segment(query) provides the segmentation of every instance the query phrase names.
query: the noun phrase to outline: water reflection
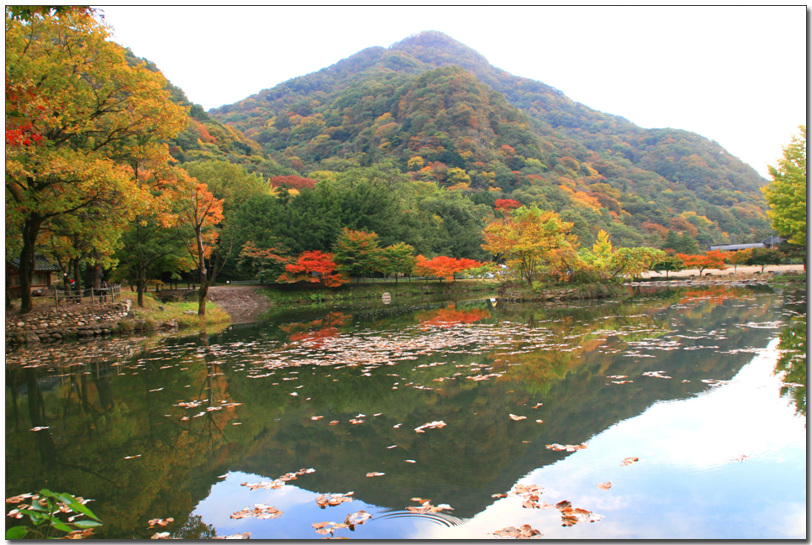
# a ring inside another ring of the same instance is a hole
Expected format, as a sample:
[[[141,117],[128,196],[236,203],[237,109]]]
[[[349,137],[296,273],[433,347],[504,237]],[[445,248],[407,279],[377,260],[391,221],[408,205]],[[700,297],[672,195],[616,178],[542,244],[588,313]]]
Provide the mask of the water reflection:
[[[567,306],[492,305],[489,301],[460,302],[407,310],[309,312],[195,337],[151,339],[120,357],[95,357],[83,364],[63,346],[66,367],[54,366],[61,356],[50,349],[51,366],[25,365],[7,370],[6,428],[7,496],[47,486],[96,499],[93,508],[105,522],[100,538],[150,538],[148,519],[174,517],[176,526],[167,528],[174,537],[201,538],[251,531],[253,538],[319,538],[311,525],[366,510],[374,517],[353,529],[353,538],[425,537],[433,535],[444,521],[443,531],[478,537],[478,523],[486,516],[489,533],[500,529],[501,519],[487,517],[497,503],[514,506],[515,498],[494,499],[512,490],[518,480],[542,470],[548,495],[554,467],[571,466],[569,478],[611,467],[647,475],[631,488],[635,494],[664,478],[651,469],[619,468],[606,434],[648,410],[661,425],[637,433],[663,443],[652,453],[681,452],[668,442],[697,443],[709,432],[729,440],[745,433],[735,427],[724,433],[690,425],[689,413],[658,414],[659,408],[707,398],[707,415],[736,413],[743,400],[711,397],[736,383],[744,365],[760,354],[790,318],[797,296],[742,290],[664,292],[622,302],[588,302]],[[664,508],[617,505],[608,518],[586,526],[601,536],[625,517],[662,515]],[[275,520],[231,519],[232,513],[263,502],[285,512]],[[241,483],[271,480],[302,468],[316,469],[277,489],[251,490]],[[581,501],[575,502],[575,485],[552,496],[600,512],[590,498],[615,499],[594,487]],[[351,492],[354,501],[322,511],[314,502],[320,494]],[[433,505],[449,504],[453,510],[412,517],[413,498],[429,499]],[[663,457],[627,447],[641,443],[641,437],[625,437],[625,456]],[[551,450],[546,445],[587,443],[589,448],[573,453]],[[560,513],[540,509],[536,515],[562,523]],[[717,466],[687,465],[678,473],[705,471]],[[770,442],[771,434],[754,435],[753,441]],[[675,470],[665,457],[658,470]],[[580,535],[579,523],[565,537]],[[335,536],[350,536],[350,529],[339,529]]]

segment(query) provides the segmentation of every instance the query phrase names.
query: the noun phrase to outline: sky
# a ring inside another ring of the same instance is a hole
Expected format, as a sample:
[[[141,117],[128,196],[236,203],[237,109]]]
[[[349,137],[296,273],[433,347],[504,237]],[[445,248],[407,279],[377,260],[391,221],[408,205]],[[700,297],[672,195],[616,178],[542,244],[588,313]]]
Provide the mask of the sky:
[[[388,47],[420,31],[437,30],[481,53],[494,67],[556,87],[571,99],[599,111],[623,117],[642,127],[683,129],[714,140],[768,178],[767,164],[774,165],[800,125],[807,122],[807,6],[601,6],[529,6],[303,5],[179,6],[97,5],[112,28],[114,40],[156,64],[172,83],[182,89],[191,101],[209,109],[236,102],[287,80],[321,70],[370,46]]]

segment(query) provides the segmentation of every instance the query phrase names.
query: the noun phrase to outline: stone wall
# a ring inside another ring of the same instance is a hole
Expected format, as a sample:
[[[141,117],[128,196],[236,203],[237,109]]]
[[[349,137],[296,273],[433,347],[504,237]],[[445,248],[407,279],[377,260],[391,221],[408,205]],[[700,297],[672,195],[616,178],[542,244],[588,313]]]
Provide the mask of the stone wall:
[[[58,341],[67,338],[79,338],[109,335],[118,332],[119,322],[128,315],[131,307],[131,301],[127,299],[116,303],[85,305],[64,305],[58,308],[54,307],[44,311],[21,316],[14,315],[6,317],[6,343],[11,345]]]

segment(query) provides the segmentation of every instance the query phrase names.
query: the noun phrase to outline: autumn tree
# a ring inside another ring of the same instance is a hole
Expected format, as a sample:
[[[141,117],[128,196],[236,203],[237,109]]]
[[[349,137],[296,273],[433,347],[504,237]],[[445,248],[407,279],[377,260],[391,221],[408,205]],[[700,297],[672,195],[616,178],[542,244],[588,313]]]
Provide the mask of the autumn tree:
[[[382,255],[377,233],[371,232],[349,230],[345,226],[333,246],[335,260],[339,271],[347,276],[359,278],[380,271],[382,267]]]
[[[684,267],[682,259],[672,252],[665,252],[663,257],[651,266],[652,270],[661,271],[659,272],[665,271],[666,275],[667,279],[670,272],[674,272],[682,270]]]
[[[211,256],[219,235],[215,227],[223,220],[223,200],[215,198],[213,194],[208,190],[207,185],[198,181],[179,169],[178,176],[178,184],[174,191],[172,198],[175,204],[176,222],[176,227],[199,274],[200,287],[198,293],[198,316],[204,316],[206,312],[206,300],[210,282],[207,259]]]
[[[581,260],[576,251],[577,243],[576,236],[570,233],[573,223],[565,222],[553,211],[544,211],[534,206],[519,208],[486,226],[483,233],[485,242],[481,247],[499,259],[504,259],[513,274],[530,285],[547,275],[562,280],[569,280],[579,268]]]
[[[748,248],[746,249],[738,250],[727,256],[727,262],[734,265],[734,273],[737,272],[738,265],[742,264],[746,264],[752,258],[753,252],[753,248]]]
[[[179,279],[180,272],[194,268],[194,263],[177,232],[177,210],[173,209],[172,198],[176,195],[175,190],[179,183],[178,178],[181,174],[177,168],[169,166],[168,151],[165,144],[137,149],[126,158],[133,181],[141,189],[147,205],[139,210],[122,235],[121,244],[115,255],[120,264],[114,273],[116,278],[134,283],[137,293],[137,304],[143,307],[148,281],[167,271]]]
[[[209,258],[208,271],[210,282],[215,283],[218,275],[230,265],[232,257],[239,253],[237,231],[239,227],[237,223],[238,212],[247,201],[255,196],[268,194],[268,189],[265,180],[258,174],[249,172],[241,165],[219,160],[208,160],[184,163],[183,168],[191,176],[204,183],[215,198],[223,200],[223,218],[216,227],[218,233],[217,242]]]
[[[252,240],[246,242],[241,249],[238,259],[241,268],[246,269],[258,280],[262,283],[274,282],[280,275],[284,273],[284,268],[290,261],[288,249],[281,243],[268,247],[260,247]]]
[[[465,258],[456,258],[445,256],[437,256],[431,259],[427,259],[421,255],[416,256],[415,272],[419,275],[432,276],[437,276],[442,277],[449,281],[454,280],[455,274],[470,269],[476,268],[484,265],[476,260]]]
[[[682,260],[684,269],[691,269],[695,268],[699,270],[699,276],[706,269],[712,269],[723,270],[727,269],[725,262],[725,255],[717,250],[707,252],[703,255],[699,254],[692,255],[688,254],[676,254]]]
[[[770,209],[767,214],[775,231],[786,238],[789,243],[806,247],[807,228],[806,185],[806,125],[800,125],[800,135],[793,136],[791,141],[783,150],[783,155],[776,166],[767,166],[772,180],[770,184],[762,188]],[[806,257],[804,257],[804,269],[806,266]]]
[[[332,253],[317,251],[306,251],[299,255],[296,262],[285,265],[285,271],[276,281],[292,283],[303,281],[314,283],[320,283],[328,287],[337,287],[349,281],[348,278],[339,273]]]
[[[591,268],[591,272],[596,275],[598,279],[604,282],[608,282],[625,277],[636,277],[646,271],[650,270],[653,265],[667,256],[664,251],[652,248],[642,247],[630,248],[626,247],[614,249],[607,232],[601,229],[591,252],[582,250],[581,255],[585,263]]]
[[[760,266],[762,274],[766,266],[771,265],[776,265],[781,263],[782,255],[780,251],[776,248],[753,248],[745,262],[748,265]]]
[[[120,160],[129,150],[174,136],[186,125],[186,109],[171,102],[165,78],[141,64],[128,64],[123,48],[109,40],[109,30],[86,9],[32,11],[22,19],[7,8],[6,13],[6,242],[19,246],[22,300],[20,312],[25,313],[32,309],[30,291],[35,253],[42,229],[58,218],[77,214],[81,210],[104,207],[106,219],[112,224],[119,218],[129,219],[144,205],[143,195]],[[114,241],[119,233],[110,233]],[[103,251],[112,251],[111,243]]]
[[[382,268],[381,272],[387,277],[395,273],[396,284],[398,278],[397,274],[412,275],[416,264],[416,257],[414,251],[414,247],[403,242],[399,242],[382,249]]]

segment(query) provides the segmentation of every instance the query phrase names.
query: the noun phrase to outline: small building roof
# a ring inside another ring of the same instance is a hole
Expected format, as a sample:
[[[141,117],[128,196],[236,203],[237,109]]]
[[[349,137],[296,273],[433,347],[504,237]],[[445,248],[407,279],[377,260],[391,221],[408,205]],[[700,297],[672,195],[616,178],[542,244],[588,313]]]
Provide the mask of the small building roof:
[[[61,269],[52,263],[46,258],[40,255],[36,255],[35,258],[34,270],[40,272],[49,272],[58,271]],[[18,270],[19,270],[20,266],[20,258],[14,258],[10,260],[7,263]]]
[[[735,251],[747,249],[758,248],[764,248],[767,246],[762,242],[757,243],[747,243],[737,244],[717,245],[713,245],[709,247],[710,251],[718,250],[723,251]]]

